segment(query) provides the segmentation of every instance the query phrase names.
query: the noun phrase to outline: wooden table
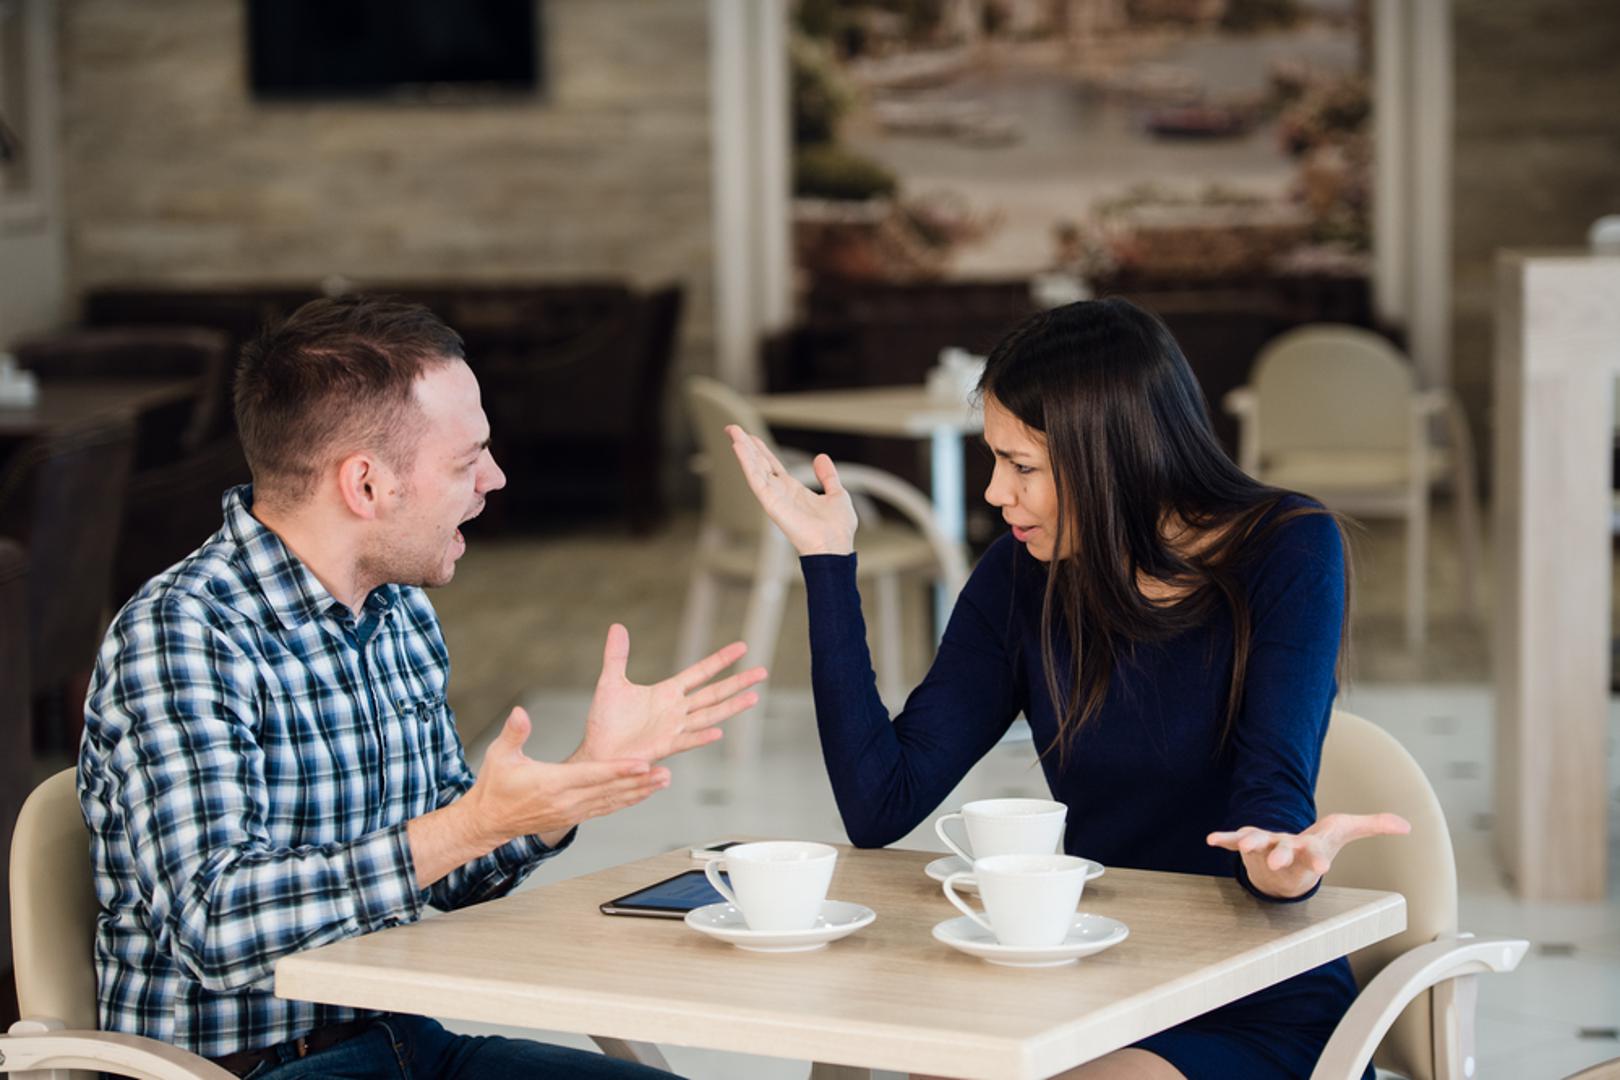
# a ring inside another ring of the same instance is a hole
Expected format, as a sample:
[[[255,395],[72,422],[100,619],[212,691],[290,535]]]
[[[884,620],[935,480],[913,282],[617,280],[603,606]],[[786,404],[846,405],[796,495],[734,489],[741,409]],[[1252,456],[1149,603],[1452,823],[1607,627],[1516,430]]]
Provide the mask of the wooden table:
[[[966,494],[962,437],[982,432],[983,415],[963,398],[959,403],[939,398],[920,385],[758,395],[750,399],[765,421],[773,425],[804,430],[930,440],[930,489],[934,513],[946,537],[959,544],[966,540]],[[936,626],[942,634],[956,597],[942,588],[936,590]]]
[[[40,379],[38,400],[29,407],[0,406],[0,437],[13,439],[34,437],[96,417],[117,414],[134,415],[196,396],[201,388],[199,378],[161,379],[84,377]]]
[[[878,912],[875,924],[816,953],[752,954],[704,937],[678,921],[602,916],[597,903],[693,866],[685,851],[661,855],[424,921],[283,958],[276,967],[276,993],[285,998],[872,1068],[1002,1080],[1046,1077],[1405,929],[1405,901],[1399,894],[1329,887],[1299,905],[1262,905],[1229,879],[1115,869],[1088,885],[1080,908],[1126,921],[1131,936],[1118,946],[1065,968],[1017,969],[994,966],[952,950],[931,938],[931,926],[957,914],[922,869],[937,853],[843,848],[829,896],[864,903]]]

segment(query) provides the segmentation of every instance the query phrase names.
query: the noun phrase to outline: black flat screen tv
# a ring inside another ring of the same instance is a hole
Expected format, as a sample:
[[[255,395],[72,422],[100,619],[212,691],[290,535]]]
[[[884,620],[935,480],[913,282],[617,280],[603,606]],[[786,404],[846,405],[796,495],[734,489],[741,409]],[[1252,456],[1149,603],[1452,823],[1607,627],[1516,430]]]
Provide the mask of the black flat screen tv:
[[[542,50],[538,0],[246,0],[249,80],[254,96],[264,99],[402,98],[408,100],[452,99],[534,93],[540,87]]]

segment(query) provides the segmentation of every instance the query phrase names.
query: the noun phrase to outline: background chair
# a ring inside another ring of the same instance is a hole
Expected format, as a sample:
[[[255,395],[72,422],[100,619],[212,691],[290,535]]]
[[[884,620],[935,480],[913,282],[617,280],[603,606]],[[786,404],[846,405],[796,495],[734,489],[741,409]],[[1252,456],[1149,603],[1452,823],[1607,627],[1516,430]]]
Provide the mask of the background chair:
[[[788,588],[801,580],[796,559],[788,541],[763,513],[734,458],[724,426],[736,423],[775,447],[766,424],[745,398],[714,379],[695,377],[687,382],[687,397],[699,445],[704,498],[703,518],[679,640],[678,669],[700,660],[711,638],[719,590],[725,582],[748,583],[751,589],[743,633],[751,665],[769,665],[774,654]],[[903,574],[919,574],[944,583],[954,596],[967,578],[967,562],[960,546],[945,537],[924,494],[890,474],[854,464],[839,465],[840,479],[855,499],[860,517],[858,575],[875,586],[878,605],[878,683],[890,706],[898,706],[905,696],[900,583]],[[735,760],[753,760],[762,734],[754,717],[740,717],[729,723],[728,747]],[[897,511],[906,523],[891,522],[869,512],[875,500]],[[793,470],[800,480],[815,485],[813,473],[805,463]],[[764,695],[754,715],[762,715]]]
[[[1418,390],[1411,365],[1385,338],[1351,326],[1318,325],[1287,332],[1268,345],[1256,361],[1249,384],[1226,395],[1225,409],[1240,418],[1239,465],[1267,484],[1301,491],[1334,508],[1363,517],[1402,517],[1406,523],[1407,592],[1406,629],[1409,644],[1421,645],[1425,634],[1427,555],[1430,487],[1450,477],[1456,497],[1463,563],[1464,602],[1469,615],[1477,613],[1476,584],[1481,552],[1472,439],[1460,404],[1448,389]],[[1449,446],[1431,446],[1430,430],[1436,420],[1444,420]]]
[[[11,845],[11,937],[16,959],[16,979],[22,1018],[0,1040],[0,1075],[50,1069],[92,1069],[153,1080],[230,1080],[232,1074],[202,1057],[152,1039],[97,1030],[98,1017],[93,952],[98,906],[94,893],[88,841],[77,796],[74,769],[57,772],[37,788],[24,804]],[[597,1042],[607,1055],[667,1069],[661,1053],[650,1044],[598,1037]]]
[[[25,551],[13,541],[0,540],[0,841],[8,851],[15,821],[33,781],[31,745],[31,698],[28,681],[29,658],[26,607],[27,564]],[[18,1019],[9,936],[0,932],[0,1028]],[[9,890],[5,887],[6,873],[0,868],[0,929],[10,925]]]
[[[72,746],[80,721],[75,714],[106,624],[109,587],[130,472],[134,430],[131,419],[114,417],[70,426],[26,443],[14,455],[0,481],[0,534],[17,540],[29,551],[28,612],[31,647],[30,681],[47,742],[63,737]]]
[[[1464,1080],[1474,1074],[1474,1013],[1477,973],[1513,971],[1529,947],[1526,940],[1476,938],[1458,930],[1457,887],[1454,855],[1444,813],[1422,769],[1394,737],[1360,716],[1335,710],[1326,738],[1316,796],[1318,813],[1393,811],[1412,823],[1410,835],[1363,840],[1341,851],[1329,874],[1330,884],[1401,892],[1407,900],[1407,926],[1404,932],[1352,954],[1349,961],[1363,989],[1325,1047],[1311,1080],[1357,1080],[1369,1060],[1416,1080]]]

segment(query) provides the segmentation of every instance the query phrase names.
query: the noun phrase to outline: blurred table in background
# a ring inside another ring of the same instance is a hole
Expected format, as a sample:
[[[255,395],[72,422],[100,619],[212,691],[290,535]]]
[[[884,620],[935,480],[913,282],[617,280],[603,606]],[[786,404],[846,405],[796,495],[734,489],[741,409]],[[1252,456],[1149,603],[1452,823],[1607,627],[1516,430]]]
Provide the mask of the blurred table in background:
[[[78,377],[40,380],[38,400],[29,406],[0,405],[0,439],[18,440],[38,436],[94,418],[118,414],[136,416],[149,410],[195,397],[202,389],[198,378],[166,379]]]

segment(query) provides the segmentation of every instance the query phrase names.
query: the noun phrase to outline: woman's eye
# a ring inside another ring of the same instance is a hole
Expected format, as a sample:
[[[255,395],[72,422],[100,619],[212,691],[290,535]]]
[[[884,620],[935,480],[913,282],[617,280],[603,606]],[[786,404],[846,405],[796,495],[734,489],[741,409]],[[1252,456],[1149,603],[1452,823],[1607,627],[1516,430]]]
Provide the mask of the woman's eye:
[[[1029,475],[1036,471],[1035,467],[1019,464],[1014,464],[1014,470],[1019,475]]]

